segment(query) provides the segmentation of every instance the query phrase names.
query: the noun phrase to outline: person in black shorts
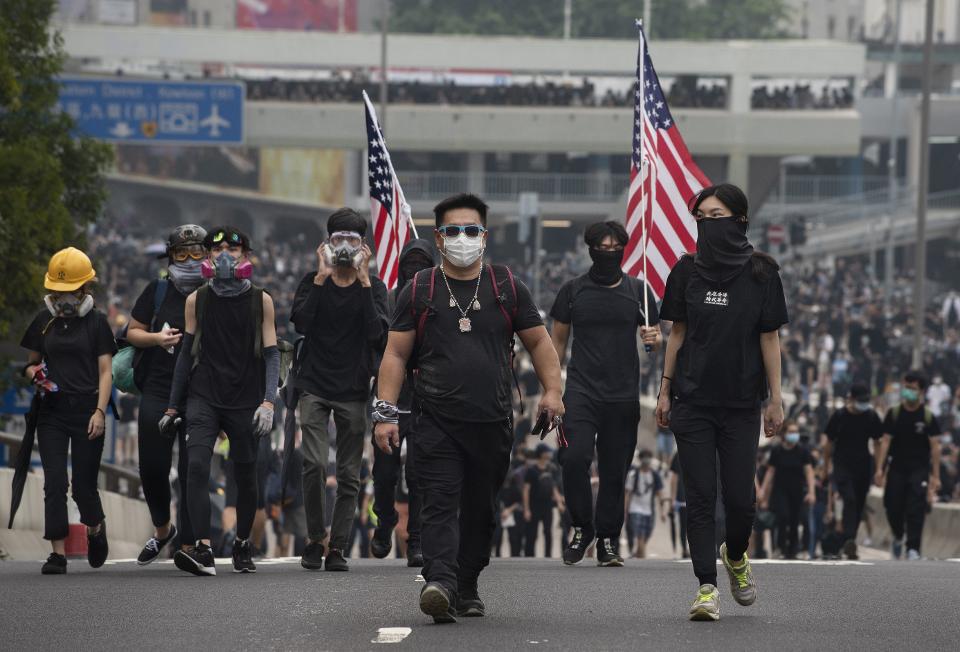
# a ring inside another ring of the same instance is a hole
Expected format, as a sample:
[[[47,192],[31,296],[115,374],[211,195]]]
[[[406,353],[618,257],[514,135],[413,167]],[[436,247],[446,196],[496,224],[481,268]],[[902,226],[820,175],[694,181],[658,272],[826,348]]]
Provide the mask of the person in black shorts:
[[[173,437],[161,434],[157,426],[168,404],[174,369],[183,336],[185,299],[204,283],[201,267],[207,253],[202,244],[207,232],[201,227],[191,223],[174,228],[167,239],[165,255],[168,261],[166,278],[152,281],[144,288],[133,308],[127,332],[127,341],[138,349],[134,367],[134,380],[141,393],[138,420],[139,468],[142,488],[155,530],[136,559],[139,565],[149,564],[159,557],[164,547],[179,536],[181,548],[193,546],[195,539],[183,497],[186,496],[187,466],[186,425],[182,421]],[[178,478],[181,500],[177,510],[179,528],[171,520],[171,489],[169,477],[174,443],[178,446]]]
[[[106,316],[95,308],[90,286],[97,276],[87,255],[76,248],[70,247],[56,253],[49,263],[43,286],[51,292],[44,297],[45,308],[32,321],[19,344],[29,352],[28,364],[23,369],[24,376],[34,384],[39,404],[37,408],[36,435],[44,477],[44,539],[51,541],[52,551],[41,570],[43,574],[66,574],[65,540],[68,536],[67,489],[69,485],[87,532],[89,565],[95,568],[101,567],[109,555],[105,519],[97,484],[104,444],[105,416],[112,390],[112,359],[116,346]],[[68,449],[73,478],[67,483]]]
[[[781,390],[781,357],[778,329],[789,321],[777,263],[767,255],[755,251],[747,238],[748,202],[742,190],[728,183],[703,189],[690,199],[690,210],[696,221],[698,234],[696,255],[682,255],[668,276],[660,317],[673,323],[668,340],[656,414],[659,426],[672,428],[676,438],[686,492],[690,552],[700,587],[689,616],[693,620],[719,620],[719,594],[716,588],[716,517],[719,468],[725,517],[725,541],[719,548],[730,581],[734,600],[748,606],[756,600],[756,585],[746,553],[756,510],[756,456],[761,425],[761,402],[770,395],[764,418],[766,436],[778,434],[784,420]]]
[[[936,417],[924,401],[928,380],[920,371],[911,371],[904,376],[901,392],[901,403],[888,411],[882,424],[883,436],[876,450],[875,484],[884,488],[884,506],[893,537],[892,556],[898,560],[903,553],[904,533],[907,560],[920,560],[921,541],[927,510],[935,502],[940,483],[940,426]]]
[[[624,562],[618,551],[620,535],[624,522],[624,482],[636,449],[640,411],[640,363],[637,340],[638,331],[645,346],[654,347],[660,343],[656,298],[641,279],[622,274],[621,266],[628,235],[622,224],[612,221],[594,223],[586,229],[584,236],[593,264],[588,273],[567,282],[558,293],[550,314],[553,319],[552,339],[562,364],[572,329],[574,336],[564,398],[567,413],[565,425],[569,446],[560,452],[559,460],[563,471],[563,490],[574,533],[563,553],[563,562],[568,565],[579,563],[596,536],[598,540],[596,555],[598,566],[621,567]],[[595,449],[600,480],[595,509],[590,474]],[[645,304],[649,313],[647,320],[644,314]]]
[[[373,481],[374,485],[374,511],[379,521],[369,544],[374,557],[384,558],[391,552],[393,531],[400,519],[394,504],[399,498],[395,490],[404,483],[399,476],[403,470],[407,492],[407,558],[409,567],[422,567],[423,561],[420,540],[420,515],[421,503],[415,468],[415,461],[411,445],[407,442],[405,459],[401,459],[401,449],[397,448],[389,455],[374,445]],[[419,271],[431,268],[435,262],[429,241],[414,238],[404,246],[399,261],[397,289],[390,293],[391,305],[395,305],[400,291]],[[409,371],[397,404],[401,411],[399,419],[401,444],[411,436],[409,411],[411,407],[413,388],[412,371]]]
[[[425,585],[420,595],[420,609],[439,623],[455,622],[457,616],[484,616],[485,607],[478,594],[478,575],[488,565],[497,512],[496,498],[508,470],[513,439],[511,391],[512,344],[516,333],[529,353],[545,391],[538,409],[548,423],[559,423],[563,413],[559,361],[529,290],[506,267],[485,265],[487,205],[476,196],[467,194],[450,197],[435,206],[436,243],[444,258],[442,265],[421,272],[400,292],[379,376],[379,399],[374,403],[375,443],[387,454],[400,445],[398,398],[411,360],[415,370],[411,439],[423,501],[421,513]]]
[[[209,254],[202,269],[210,281],[188,297],[185,304],[185,333],[181,350],[176,363],[168,406],[159,425],[161,432],[174,433],[183,397],[187,395],[187,445],[189,453],[187,489],[187,506],[197,542],[193,549],[177,551],[174,560],[178,568],[197,575],[216,575],[214,558],[210,545],[210,501],[208,488],[213,447],[221,431],[228,436],[237,489],[237,537],[233,547],[234,572],[255,572],[250,537],[258,501],[256,460],[258,439],[272,431],[279,373],[280,356],[277,347],[274,304],[269,294],[251,283],[250,242],[247,236],[232,226],[221,226],[209,231],[203,243]]]
[[[842,524],[843,528],[843,550],[848,559],[857,560],[857,531],[862,520],[871,481],[873,460],[868,442],[873,441],[876,448],[883,432],[881,420],[871,404],[869,388],[861,384],[854,384],[851,389],[845,405],[832,414],[821,438],[823,454],[823,480],[828,481],[831,476],[837,492],[843,500]]]

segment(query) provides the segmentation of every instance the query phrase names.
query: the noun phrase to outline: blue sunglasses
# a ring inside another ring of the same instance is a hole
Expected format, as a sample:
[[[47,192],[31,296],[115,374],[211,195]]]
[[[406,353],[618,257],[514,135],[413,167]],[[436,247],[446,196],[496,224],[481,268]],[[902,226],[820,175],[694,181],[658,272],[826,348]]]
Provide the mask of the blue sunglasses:
[[[462,233],[471,238],[475,238],[486,232],[485,227],[478,225],[444,225],[437,228],[437,232],[446,237],[454,237],[458,236]]]

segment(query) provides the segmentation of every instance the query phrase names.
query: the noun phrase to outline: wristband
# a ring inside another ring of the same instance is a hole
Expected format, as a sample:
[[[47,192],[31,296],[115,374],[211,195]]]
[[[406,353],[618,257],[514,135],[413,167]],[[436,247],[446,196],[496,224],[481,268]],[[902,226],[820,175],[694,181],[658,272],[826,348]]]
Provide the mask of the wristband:
[[[663,380],[667,380],[672,382],[673,379],[664,375],[661,378],[661,384]]]
[[[37,365],[41,363],[37,363],[29,362],[22,367],[21,372],[21,376],[26,377],[27,370],[31,367],[32,367]]]
[[[399,414],[409,414],[409,411],[400,410],[396,405],[379,399],[375,399],[373,406],[372,420],[377,423],[399,424]]]
[[[103,417],[105,418],[106,414],[105,416],[105,411],[98,407],[96,407],[95,410],[96,412],[100,412]]]

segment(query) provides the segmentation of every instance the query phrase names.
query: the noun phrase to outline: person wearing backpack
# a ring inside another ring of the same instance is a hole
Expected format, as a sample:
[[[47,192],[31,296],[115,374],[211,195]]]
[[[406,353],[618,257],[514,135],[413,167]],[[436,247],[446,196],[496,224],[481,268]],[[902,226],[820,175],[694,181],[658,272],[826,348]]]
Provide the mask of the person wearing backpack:
[[[486,609],[478,594],[478,577],[488,564],[497,513],[496,498],[508,470],[513,439],[511,389],[513,339],[516,334],[529,352],[544,391],[538,408],[543,424],[559,426],[564,412],[558,358],[529,291],[506,267],[486,264],[482,258],[487,244],[487,205],[475,195],[463,194],[444,199],[434,208],[436,245],[444,257],[441,266],[421,271],[400,293],[380,370],[374,413],[376,445],[387,454],[400,445],[398,400],[408,366],[414,369],[414,394],[412,412],[412,444],[422,496],[422,543],[425,585],[418,600],[421,610],[439,623],[455,622],[457,617],[483,616]]]
[[[588,273],[567,282],[558,293],[550,314],[553,319],[552,339],[561,363],[565,359],[570,333],[574,333],[564,401],[569,411],[566,426],[569,446],[560,452],[564,493],[573,527],[573,535],[563,552],[563,564],[572,565],[581,561],[595,537],[599,538],[596,558],[599,566],[622,567],[624,562],[617,549],[624,520],[625,479],[636,449],[640,414],[640,362],[637,343],[638,331],[645,347],[659,346],[660,339],[656,299],[641,279],[623,274],[621,267],[628,235],[622,224],[613,220],[590,225],[583,236],[593,263]],[[596,449],[599,485],[595,509],[590,481],[590,470]]]
[[[386,558],[392,547],[393,532],[401,517],[395,507],[401,470],[406,481],[408,506],[407,523],[407,557],[408,567],[422,567],[423,563],[420,541],[420,493],[415,471],[415,459],[408,444],[404,460],[398,447],[389,456],[374,445],[373,479],[374,487],[374,511],[377,517],[377,525],[370,543],[371,552],[375,558]],[[426,239],[412,239],[402,249],[399,260],[397,288],[391,292],[391,299],[394,306],[400,290],[421,270],[431,268],[435,262],[432,246]],[[408,373],[407,379],[402,388],[398,404],[401,410],[409,412],[413,389],[412,373]],[[411,435],[409,414],[400,414],[401,443]]]
[[[187,398],[187,505],[196,545],[173,556],[177,568],[199,576],[217,575],[210,543],[210,514],[209,475],[214,446],[221,431],[227,435],[237,488],[237,537],[233,547],[233,572],[255,573],[250,538],[258,502],[257,454],[259,438],[272,431],[281,357],[277,345],[274,302],[267,292],[251,283],[253,267],[249,259],[251,248],[249,238],[235,227],[223,226],[210,230],[202,242],[207,255],[200,270],[211,281],[189,295],[185,301],[184,336],[174,370],[167,410],[158,425],[161,433],[172,436],[180,425],[183,400]]]
[[[368,224],[355,210],[342,208],[330,215],[327,223],[328,239],[318,247],[318,269],[304,276],[296,292],[290,320],[304,340],[298,360],[296,387],[300,393],[299,405],[304,460],[303,485],[308,534],[308,540],[301,558],[301,565],[308,570],[348,571],[346,560],[358,503],[362,455],[368,429],[368,407],[375,360],[382,350],[387,330],[387,291],[384,283],[369,272],[370,248],[363,242]],[[326,478],[331,436],[329,425],[331,414],[336,426],[336,497],[326,556],[323,549],[327,534],[324,515]]]
[[[66,574],[65,542],[69,532],[67,505],[68,483],[87,532],[88,562],[92,568],[100,568],[109,556],[105,519],[97,484],[104,443],[105,411],[111,403],[112,379],[111,361],[116,345],[106,316],[95,308],[89,286],[97,277],[88,256],[75,248],[69,247],[58,252],[50,259],[43,287],[50,291],[44,298],[46,308],[35,316],[19,344],[30,353],[23,375],[34,384],[37,395],[36,435],[44,476],[44,538],[51,542],[52,551],[40,572],[44,574]],[[68,449],[72,468],[72,480],[67,482]]]
[[[639,452],[639,465],[629,468],[626,484],[625,509],[628,526],[628,539],[631,544],[631,552],[635,558],[642,559],[646,557],[646,545],[652,535],[655,523],[656,504],[665,502],[662,493],[664,486],[660,473],[652,467],[653,454],[648,450],[644,449]],[[661,514],[662,520],[666,520],[666,509]]]
[[[162,435],[157,427],[168,404],[176,360],[180,350],[185,324],[184,310],[187,297],[204,284],[201,269],[206,253],[202,242],[208,233],[199,225],[185,224],[177,227],[169,234],[166,244],[167,276],[150,282],[141,293],[133,307],[126,335],[127,342],[137,349],[133,360],[134,382],[140,393],[138,424],[138,450],[141,485],[155,530],[136,559],[139,565],[146,565],[156,560],[167,545],[179,536],[181,549],[187,549],[196,542],[184,498],[187,494],[188,458],[186,440],[186,424],[183,420],[173,436]],[[171,521],[171,489],[169,477],[175,442],[178,447],[178,478],[181,500],[177,508],[179,527]]]
[[[899,560],[903,554],[904,538],[906,533],[906,559],[920,560],[922,534],[928,507],[935,503],[940,483],[940,427],[937,419],[924,402],[924,393],[928,383],[927,378],[922,372],[914,370],[902,377],[901,403],[888,410],[883,422],[883,436],[875,450],[876,471],[874,481],[877,486],[884,487],[884,505],[893,538],[892,557]]]

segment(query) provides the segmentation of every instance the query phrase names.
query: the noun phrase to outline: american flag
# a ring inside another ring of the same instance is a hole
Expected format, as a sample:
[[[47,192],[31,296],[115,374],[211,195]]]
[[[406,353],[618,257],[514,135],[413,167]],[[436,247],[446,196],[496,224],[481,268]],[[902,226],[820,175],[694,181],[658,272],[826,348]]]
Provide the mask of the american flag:
[[[682,254],[696,250],[696,225],[687,208],[688,199],[711,182],[693,161],[671,114],[650,56],[641,22],[637,21],[639,40],[631,164],[626,223],[629,239],[624,255],[623,270],[629,274],[644,279],[658,298],[663,297],[667,275]]]
[[[400,251],[412,237],[417,237],[409,205],[405,199],[387,150],[374,108],[365,90],[363,94],[366,118],[368,179],[377,263],[380,276],[389,291],[397,286]]]

